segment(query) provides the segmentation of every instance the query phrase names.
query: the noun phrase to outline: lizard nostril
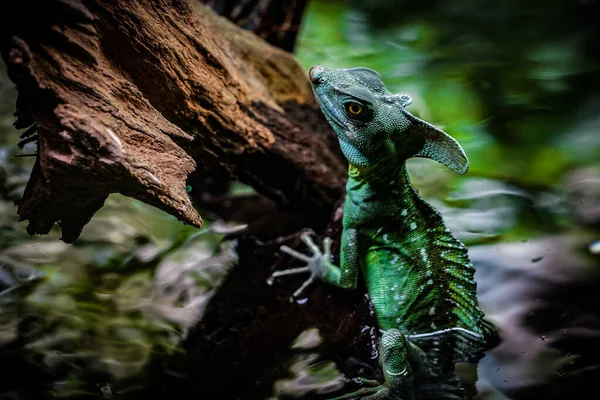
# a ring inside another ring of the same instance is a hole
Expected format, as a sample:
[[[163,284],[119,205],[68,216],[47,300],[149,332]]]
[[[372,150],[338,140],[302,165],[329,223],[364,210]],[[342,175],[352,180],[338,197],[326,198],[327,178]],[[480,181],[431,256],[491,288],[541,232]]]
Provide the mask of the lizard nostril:
[[[314,65],[309,71],[309,77],[312,83],[316,84],[320,83],[320,78],[325,70],[324,66],[318,65]]]

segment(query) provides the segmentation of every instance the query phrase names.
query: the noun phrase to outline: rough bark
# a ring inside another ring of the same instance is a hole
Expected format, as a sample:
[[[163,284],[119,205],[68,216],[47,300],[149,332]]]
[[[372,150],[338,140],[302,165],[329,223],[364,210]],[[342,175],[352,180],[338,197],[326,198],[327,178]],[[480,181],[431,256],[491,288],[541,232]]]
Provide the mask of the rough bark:
[[[109,0],[32,0],[21,2],[3,24],[1,39],[2,53],[9,75],[19,90],[15,127],[22,128],[33,127],[37,132],[38,160],[18,209],[20,218],[29,220],[28,233],[45,234],[58,221],[66,242],[73,242],[110,193],[118,192],[161,208],[188,224],[200,226],[202,221],[186,193],[187,177],[198,168],[210,171],[216,169],[253,186],[283,206],[305,213],[307,226],[326,223],[334,203],[342,193],[345,171],[331,131],[315,105],[306,74],[290,54],[274,47],[217,15],[203,4],[174,0],[144,1]]]

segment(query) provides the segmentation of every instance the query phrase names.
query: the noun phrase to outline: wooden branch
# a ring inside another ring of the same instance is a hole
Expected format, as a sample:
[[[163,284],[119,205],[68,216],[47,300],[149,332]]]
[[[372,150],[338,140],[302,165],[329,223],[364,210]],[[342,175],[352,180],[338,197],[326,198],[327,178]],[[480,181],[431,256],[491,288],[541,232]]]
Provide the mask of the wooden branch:
[[[200,226],[202,221],[186,194],[186,179],[197,168],[224,170],[285,206],[310,215],[307,225],[327,222],[333,205],[342,193],[345,171],[333,133],[316,107],[306,74],[291,55],[268,44],[217,15],[205,5],[175,0],[32,0],[19,2],[3,26],[0,44],[9,75],[19,88],[15,127],[24,128],[37,124],[38,160],[18,210],[21,219],[29,220],[28,233],[45,234],[57,221],[63,231],[63,241],[73,242],[110,193],[118,192],[156,206],[189,224]]]

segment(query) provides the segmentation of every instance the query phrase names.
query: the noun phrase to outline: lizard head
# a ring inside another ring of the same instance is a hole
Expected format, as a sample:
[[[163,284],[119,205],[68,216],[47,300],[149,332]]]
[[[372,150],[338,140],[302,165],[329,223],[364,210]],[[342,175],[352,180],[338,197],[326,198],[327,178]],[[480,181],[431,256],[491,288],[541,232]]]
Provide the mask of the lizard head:
[[[337,134],[343,154],[352,165],[360,169],[369,169],[376,165],[394,160],[405,160],[412,157],[426,157],[442,163],[454,171],[463,174],[468,170],[468,160],[461,146],[450,136],[441,130],[409,113],[405,108],[413,102],[410,96],[403,94],[393,94],[387,90],[379,73],[368,68],[330,69],[317,65],[311,68],[309,75],[317,102],[326,118]]]

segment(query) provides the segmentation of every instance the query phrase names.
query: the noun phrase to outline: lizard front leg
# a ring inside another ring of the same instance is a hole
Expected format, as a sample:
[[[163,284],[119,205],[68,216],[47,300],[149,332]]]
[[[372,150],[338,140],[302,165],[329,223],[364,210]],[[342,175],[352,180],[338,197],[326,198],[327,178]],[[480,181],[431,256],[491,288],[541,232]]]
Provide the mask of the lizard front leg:
[[[306,272],[310,273],[309,278],[293,293],[292,297],[298,297],[314,280],[318,278],[341,288],[352,289],[356,288],[360,266],[358,258],[358,244],[357,231],[354,229],[344,229],[342,233],[340,257],[340,268],[331,262],[331,238],[327,237],[323,240],[323,253],[313,241],[308,233],[304,232],[300,237],[303,242],[308,246],[312,253],[312,256],[308,256],[286,246],[280,246],[282,251],[305,262],[307,266],[274,272],[268,279],[267,282],[270,286],[276,277]]]

